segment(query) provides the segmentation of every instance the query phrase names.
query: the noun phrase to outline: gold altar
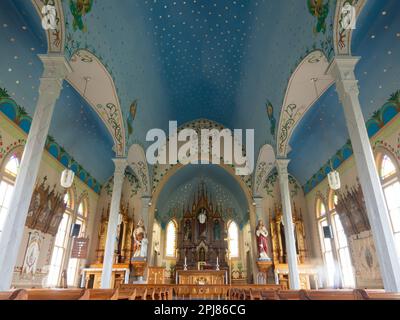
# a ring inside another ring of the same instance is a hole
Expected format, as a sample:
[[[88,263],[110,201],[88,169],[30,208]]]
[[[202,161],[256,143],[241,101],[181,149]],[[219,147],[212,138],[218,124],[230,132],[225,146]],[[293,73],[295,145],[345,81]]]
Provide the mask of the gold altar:
[[[286,244],[284,230],[282,211],[283,208],[275,206],[274,215],[270,214],[270,225],[272,248],[272,256],[273,268],[276,281],[285,288],[289,288],[289,279],[288,274],[289,270],[287,262]],[[319,285],[317,266],[307,263],[308,257],[305,234],[304,229],[304,225],[301,210],[298,210],[295,203],[293,203],[293,221],[295,237],[300,283],[302,289],[318,289]]]
[[[178,270],[176,275],[178,284],[191,285],[222,285],[227,283],[226,279],[227,271],[223,270]]]

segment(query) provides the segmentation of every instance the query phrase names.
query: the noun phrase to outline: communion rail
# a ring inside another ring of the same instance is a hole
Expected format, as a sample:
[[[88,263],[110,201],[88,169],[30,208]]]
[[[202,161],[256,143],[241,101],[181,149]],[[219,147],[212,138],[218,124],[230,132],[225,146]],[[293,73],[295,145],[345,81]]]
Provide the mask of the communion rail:
[[[346,290],[282,290],[280,286],[270,285],[240,285],[236,286],[220,285],[122,285],[117,289],[21,289],[5,292],[0,292],[0,300],[185,300],[190,299],[194,300],[198,299],[231,300],[400,300],[400,293],[391,293],[380,290],[366,290],[362,289]]]

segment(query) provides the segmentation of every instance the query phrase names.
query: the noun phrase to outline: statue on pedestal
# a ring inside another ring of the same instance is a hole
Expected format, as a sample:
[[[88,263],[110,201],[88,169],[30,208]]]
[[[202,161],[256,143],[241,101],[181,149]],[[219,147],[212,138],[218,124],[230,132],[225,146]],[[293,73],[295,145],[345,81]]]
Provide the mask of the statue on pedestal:
[[[267,254],[268,250],[268,241],[267,243],[268,232],[262,220],[259,220],[258,224],[256,228],[257,247],[258,249],[258,259],[261,260],[271,260]]]
[[[147,254],[147,246],[148,242],[145,229],[143,220],[141,219],[140,219],[133,233],[133,238],[134,242],[133,249],[133,258],[131,259],[138,258],[146,258]]]

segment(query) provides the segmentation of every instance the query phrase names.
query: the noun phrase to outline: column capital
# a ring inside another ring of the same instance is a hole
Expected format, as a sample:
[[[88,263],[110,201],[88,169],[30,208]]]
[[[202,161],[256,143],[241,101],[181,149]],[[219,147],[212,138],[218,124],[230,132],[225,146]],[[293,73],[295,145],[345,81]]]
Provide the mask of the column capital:
[[[153,199],[149,196],[143,196],[141,197],[142,203],[143,205],[147,207],[151,206],[151,199]]]
[[[331,75],[335,79],[336,83],[336,90],[342,103],[346,95],[357,95],[357,97],[359,93],[358,84],[358,80],[356,79],[354,71],[357,64],[361,57],[357,57],[346,55],[336,56],[332,61],[328,68],[326,73]]]
[[[43,63],[44,69],[42,78],[50,78],[54,79],[63,80],[68,74],[72,72],[72,68],[70,64],[66,59],[64,55],[56,54],[40,54],[38,56]]]
[[[279,175],[288,174],[287,168],[290,161],[290,159],[276,159],[276,164],[277,170]]]
[[[116,176],[123,177],[126,168],[128,164],[127,159],[125,158],[114,158],[113,161],[115,166],[114,173],[114,180]]]
[[[253,197],[253,203],[256,207],[260,207],[262,204],[262,202],[264,198],[262,196],[256,195],[254,196]]]

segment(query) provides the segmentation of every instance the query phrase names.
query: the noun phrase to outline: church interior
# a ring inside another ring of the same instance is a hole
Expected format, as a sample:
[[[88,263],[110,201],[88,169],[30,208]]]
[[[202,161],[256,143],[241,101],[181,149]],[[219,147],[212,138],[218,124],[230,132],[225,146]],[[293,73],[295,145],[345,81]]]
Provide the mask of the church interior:
[[[176,299],[285,300],[341,300],[400,299],[400,1],[394,0],[118,0],[1,0],[0,11],[0,300],[171,300]],[[216,134],[186,148],[181,137],[201,136],[207,130]],[[229,154],[230,140],[220,133],[235,132],[235,157]],[[156,162],[149,161],[152,147],[157,144]],[[165,139],[155,138],[153,132],[166,132]],[[247,161],[236,158],[236,146]],[[174,160],[174,147],[180,152]],[[245,170],[237,169],[245,163]]]

